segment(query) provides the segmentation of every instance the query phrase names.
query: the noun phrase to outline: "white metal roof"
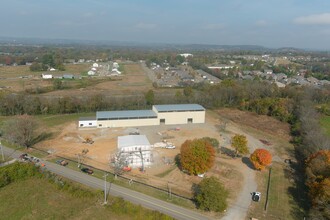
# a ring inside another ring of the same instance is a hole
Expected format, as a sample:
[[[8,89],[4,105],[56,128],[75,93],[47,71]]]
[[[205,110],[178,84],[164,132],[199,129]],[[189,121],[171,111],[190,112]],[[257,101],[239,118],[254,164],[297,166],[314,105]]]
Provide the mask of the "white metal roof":
[[[175,104],[171,105],[154,105],[155,109],[159,112],[172,112],[189,111],[205,111],[205,108],[202,106],[198,104]]]
[[[150,144],[146,136],[144,135],[127,135],[125,136],[120,136],[118,137],[118,141],[117,145],[119,149],[121,148],[133,146],[141,146],[150,145]]]
[[[96,112],[96,118],[97,120],[102,119],[114,119],[112,120],[118,119],[116,120],[123,119],[130,119],[149,118],[156,118],[157,116],[157,115],[154,111],[150,110],[130,110],[126,111],[100,111]]]

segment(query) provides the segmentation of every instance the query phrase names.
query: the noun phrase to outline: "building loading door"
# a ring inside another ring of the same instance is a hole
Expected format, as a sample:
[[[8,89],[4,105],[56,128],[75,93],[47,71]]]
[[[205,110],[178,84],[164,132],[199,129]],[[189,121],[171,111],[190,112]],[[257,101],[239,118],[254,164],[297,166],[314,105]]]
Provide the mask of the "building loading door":
[[[188,118],[187,121],[189,123],[193,123],[193,118]]]
[[[160,124],[165,124],[165,119],[160,119]]]

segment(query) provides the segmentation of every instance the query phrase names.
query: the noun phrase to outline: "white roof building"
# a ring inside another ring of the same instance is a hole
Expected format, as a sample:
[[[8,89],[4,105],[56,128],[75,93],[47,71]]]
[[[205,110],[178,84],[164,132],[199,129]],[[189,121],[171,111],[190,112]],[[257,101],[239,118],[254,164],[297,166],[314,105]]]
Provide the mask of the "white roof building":
[[[52,79],[53,78],[52,74],[42,74],[42,78],[45,79]]]
[[[95,72],[91,70],[90,71],[89,70],[87,74],[90,76],[95,75]]]
[[[119,68],[119,64],[116,62],[113,63],[113,68],[115,69]]]
[[[118,138],[118,142],[117,144],[120,157],[126,164],[124,165],[135,167],[144,167],[150,165],[152,162],[151,146],[146,136],[144,135],[128,135],[126,136],[119,136]]]
[[[94,68],[98,68],[99,66],[99,64],[97,63],[93,63],[93,65],[92,65]]]
[[[182,56],[186,58],[190,56],[193,56],[193,54],[187,53],[182,53],[184,54],[180,54],[178,55]]]

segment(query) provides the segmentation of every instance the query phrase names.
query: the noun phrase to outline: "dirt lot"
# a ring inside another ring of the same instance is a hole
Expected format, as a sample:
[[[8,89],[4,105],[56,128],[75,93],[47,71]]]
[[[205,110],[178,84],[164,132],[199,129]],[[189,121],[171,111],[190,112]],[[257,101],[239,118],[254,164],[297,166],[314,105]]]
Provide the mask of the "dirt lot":
[[[188,139],[201,138],[206,136],[215,138],[219,140],[221,146],[231,149],[230,142],[230,138],[237,133],[244,134],[248,137],[249,148],[252,149],[263,147],[273,151],[273,147],[282,142],[276,138],[276,134],[278,133],[285,134],[287,128],[285,124],[279,122],[276,127],[276,120],[271,123],[274,123],[272,131],[277,130],[273,135],[263,135],[265,130],[261,126],[262,133],[245,129],[244,124],[248,124],[249,120],[254,121],[254,124],[269,124],[270,117],[261,117],[238,111],[225,109],[215,112],[211,111],[207,111],[205,124],[195,124],[172,126],[163,125],[159,126],[151,126],[139,127],[140,134],[145,134],[148,138],[151,144],[161,141],[164,138],[173,143],[177,149],[164,149],[154,148],[153,152],[154,162],[152,166],[147,168],[144,174],[140,173],[137,169],[128,174],[133,179],[137,179],[161,187],[166,188],[168,183],[170,183],[173,191],[187,196],[191,196],[191,187],[193,183],[197,183],[202,179],[194,176],[189,176],[183,173],[172,165],[164,162],[164,158],[174,161],[174,157],[180,152],[180,147],[183,142]],[[62,130],[57,137],[51,140],[41,143],[40,146],[46,150],[54,150],[55,155],[63,156],[73,158],[84,149],[88,149],[89,151],[85,162],[96,167],[109,170],[109,160],[117,149],[117,137],[121,135],[127,135],[137,128],[130,128],[78,129],[76,122],[56,129]],[[242,176],[240,172],[240,166],[245,166],[240,159],[233,159],[225,155],[218,154],[216,164],[206,175],[208,176],[215,175],[223,182],[230,192],[230,202],[233,202],[236,197],[240,187]],[[93,138],[94,144],[83,144],[84,138]],[[263,138],[271,141],[271,145],[267,146],[259,140]],[[220,130],[220,126],[224,121],[228,121],[225,130]],[[175,131],[174,128],[180,128]],[[222,118],[226,115],[226,119]],[[236,123],[236,119],[240,124]],[[283,160],[279,157],[278,160]]]

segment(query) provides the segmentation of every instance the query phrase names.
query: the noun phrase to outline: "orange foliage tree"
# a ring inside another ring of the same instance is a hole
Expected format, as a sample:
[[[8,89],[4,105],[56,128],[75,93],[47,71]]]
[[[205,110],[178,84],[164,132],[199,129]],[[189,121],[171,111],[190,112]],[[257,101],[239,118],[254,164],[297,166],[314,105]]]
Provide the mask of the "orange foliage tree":
[[[255,169],[259,170],[263,170],[266,166],[270,165],[272,161],[272,157],[269,151],[265,149],[257,149],[250,155],[250,159],[255,168]]]
[[[195,139],[193,140],[187,140],[182,144],[180,154],[180,164],[182,169],[187,171],[189,174],[193,174],[195,175],[206,172],[209,169],[213,166],[215,158],[215,151],[210,142],[204,139]]]
[[[309,189],[309,195],[311,199],[313,206],[318,210],[329,210],[322,212],[323,216],[330,219],[330,178],[330,150],[321,150],[311,155],[306,161],[306,173],[307,177],[306,184]]]

